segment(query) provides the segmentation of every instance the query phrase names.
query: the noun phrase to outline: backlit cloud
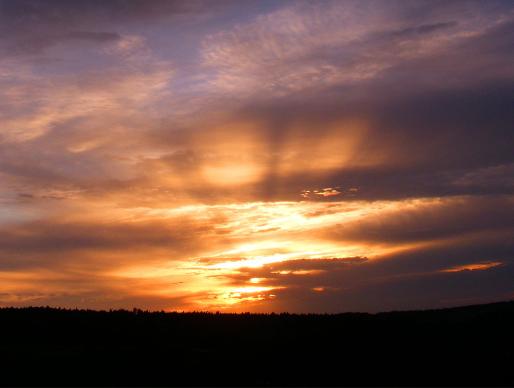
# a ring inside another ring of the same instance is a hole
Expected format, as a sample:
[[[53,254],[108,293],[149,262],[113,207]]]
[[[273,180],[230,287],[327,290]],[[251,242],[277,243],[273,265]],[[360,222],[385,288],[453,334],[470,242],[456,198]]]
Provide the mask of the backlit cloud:
[[[433,307],[504,299],[513,296],[514,224],[513,50],[514,6],[506,1],[319,1],[251,2],[155,1],[69,2],[60,0],[0,2],[0,305],[46,305],[108,308],[112,307],[191,310],[328,312]]]

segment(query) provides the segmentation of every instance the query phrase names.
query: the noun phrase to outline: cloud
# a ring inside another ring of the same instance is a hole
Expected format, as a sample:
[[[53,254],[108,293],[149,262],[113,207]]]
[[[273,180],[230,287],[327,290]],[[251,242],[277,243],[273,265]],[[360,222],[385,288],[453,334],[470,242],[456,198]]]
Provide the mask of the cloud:
[[[327,238],[342,239],[349,241],[356,239],[369,242],[376,241],[403,243],[412,241],[435,240],[441,238],[450,238],[476,233],[484,233],[488,231],[503,231],[513,229],[512,220],[514,215],[511,211],[512,205],[512,196],[500,197],[470,197],[452,198],[448,200],[436,199],[432,201],[404,203],[396,208],[391,208],[377,214],[373,213],[351,221],[343,226],[332,226],[327,229]]]
[[[489,265],[487,269],[471,271],[448,271],[443,267],[448,261],[450,256],[442,249],[440,253],[439,269],[435,266],[423,268],[418,261],[418,255],[415,251],[405,255],[405,260],[397,260],[393,255],[389,260],[368,261],[356,264],[340,265],[335,262],[325,262],[326,266],[324,271],[311,271],[307,273],[300,273],[293,271],[275,271],[269,268],[258,269],[230,277],[235,284],[248,283],[252,277],[261,277],[260,285],[270,287],[274,297],[263,302],[248,303],[247,309],[254,311],[336,312],[341,311],[369,311],[373,312],[400,309],[438,308],[461,304],[485,303],[509,298],[512,288],[509,278],[512,274],[512,249],[506,255],[502,265]],[[473,265],[468,262],[473,258],[469,255],[475,248],[487,253],[489,246],[478,243],[460,251],[458,256],[465,262],[461,267],[480,267],[485,261],[477,259]],[[427,263],[437,257],[432,251],[426,255]],[[495,253],[489,250],[489,257],[494,257]],[[280,285],[283,288],[272,288]]]
[[[3,37],[0,43],[0,51],[4,58],[12,58],[25,59],[32,56],[39,56],[38,61],[57,46],[63,44],[101,44],[112,43],[120,39],[118,29],[124,30],[128,26],[138,27],[154,23],[166,23],[181,24],[197,20],[206,20],[227,6],[223,1],[215,5],[200,1],[192,1],[158,0],[149,4],[145,1],[136,0],[128,2],[120,0],[106,2],[98,1],[92,1],[85,3],[75,3],[59,0],[50,0],[43,3],[31,0],[12,1],[2,0],[0,4],[0,33]],[[11,33],[16,30],[16,34]]]
[[[513,7],[507,2],[345,1],[262,3],[223,2],[214,6],[204,2],[124,2],[0,1],[0,293],[4,304],[43,303],[109,307],[142,303],[140,307],[320,311],[404,308],[496,299],[513,293],[506,280],[512,271],[513,126]],[[481,271],[446,271],[452,268],[469,268],[486,263],[503,263]]]
[[[438,30],[451,28],[457,26],[457,22],[453,21],[448,22],[440,22],[436,23],[419,25],[419,26],[405,28],[400,30],[390,31],[388,34],[391,36],[396,37],[398,36],[403,37],[407,36],[418,35],[429,34]]]
[[[507,278],[512,275],[512,267],[503,270],[473,271],[458,274],[431,274],[388,279],[377,282],[370,279],[370,283],[359,287],[347,287],[331,288],[319,283],[314,288],[323,288],[324,292],[318,292],[310,288],[302,287],[276,291],[277,296],[270,302],[255,306],[257,311],[272,309],[276,311],[323,312],[354,311],[368,311],[373,312],[409,309],[436,308],[467,304],[484,303],[501,300],[509,297],[511,287]],[[477,289],[476,284],[482,284],[481,288]]]
[[[99,32],[77,31],[72,31],[65,36],[65,38],[73,40],[80,40],[96,42],[101,43],[105,42],[114,41],[120,39],[120,35],[116,33],[106,32]]]
[[[1,142],[12,142],[32,140],[45,134],[59,126],[71,126],[79,119],[99,120],[101,114],[105,120],[111,119],[123,109],[133,109],[151,101],[163,89],[173,73],[172,69],[156,68],[143,71],[130,71],[117,68],[85,74],[78,80],[74,77],[62,76],[49,79],[35,74],[19,78],[17,84],[13,86],[11,80],[5,80],[6,87],[1,92],[6,101],[1,108],[5,116]]]
[[[301,91],[363,82],[379,77],[381,73],[413,60],[424,60],[480,36],[499,23],[504,23],[506,15],[513,16],[500,7],[485,13],[480,3],[453,3],[447,6],[439,4],[433,7],[451,21],[433,19],[441,16],[432,12],[423,19],[420,12],[426,5],[418,1],[406,7],[400,1],[385,5],[378,2],[325,2],[321,3],[298,3],[255,18],[252,22],[238,25],[231,30],[212,35],[205,41],[203,54],[205,65],[217,72],[209,81],[217,88],[242,95],[286,96]],[[410,10],[410,16],[402,15],[406,8]]]
[[[454,272],[469,271],[486,270],[503,264],[500,262],[482,262],[484,263],[480,263],[464,265],[453,267],[452,267],[441,271],[444,272]]]
[[[465,76],[459,85],[443,90],[425,77],[455,79],[453,62],[483,52],[480,61],[493,60],[487,64],[498,69],[507,68],[509,50],[493,50],[496,45],[507,46],[509,35],[504,33],[508,25],[497,10],[486,17],[480,18],[480,5],[467,10],[480,20],[478,32],[451,40],[451,47],[433,53],[408,66],[404,60],[371,81],[364,80],[356,85],[327,84],[323,88],[299,93],[285,100],[269,95],[256,101],[240,98],[233,108],[221,108],[231,97],[219,90],[202,90],[198,105],[184,96],[200,91],[175,88],[175,83],[185,72],[148,51],[152,43],[137,35],[121,35],[113,49],[100,55],[116,61],[100,71],[87,71],[79,76],[42,76],[33,68],[4,67],[8,75],[2,85],[6,128],[1,135],[4,142],[40,140],[30,146],[14,149],[11,143],[5,151],[4,171],[16,176],[45,177],[87,188],[93,188],[93,176],[111,191],[139,184],[138,190],[147,190],[148,181],[154,182],[161,192],[173,192],[175,196],[215,201],[264,200],[297,200],[300,192],[308,187],[359,186],[358,197],[371,199],[480,193],[511,193],[509,182],[486,186],[454,184],[461,177],[476,170],[512,163],[508,133],[512,119],[508,105],[512,88],[505,81],[476,84],[476,75],[505,76],[494,71],[483,72],[474,67],[477,61],[465,61],[458,70],[459,74],[473,73],[473,78]],[[312,35],[312,42],[298,45],[298,51],[327,44],[326,18],[334,23],[331,8],[348,18],[355,12],[368,13],[357,3],[344,7],[334,2],[327,10],[298,6],[286,7],[226,34],[237,39],[249,39],[254,29],[268,31],[267,26],[285,18],[293,25],[282,28],[278,23],[273,38]],[[472,26],[461,21],[429,23],[420,19],[402,19],[401,14],[379,8],[367,17],[384,21],[369,32],[370,23],[355,28],[379,48],[386,31],[404,31],[403,25],[415,24],[428,33],[458,28],[461,34]],[[276,64],[255,61],[248,64],[263,69]],[[19,151],[35,157],[16,161]],[[345,35],[330,43],[340,48]],[[293,28],[295,17],[301,20],[300,27]],[[57,157],[57,150],[62,147],[68,150]],[[72,173],[59,170],[74,165]],[[486,141],[492,144],[490,148],[480,146]],[[224,111],[223,115],[213,116],[216,110]],[[485,122],[490,127],[488,131],[481,130]],[[134,59],[128,65],[127,55]]]

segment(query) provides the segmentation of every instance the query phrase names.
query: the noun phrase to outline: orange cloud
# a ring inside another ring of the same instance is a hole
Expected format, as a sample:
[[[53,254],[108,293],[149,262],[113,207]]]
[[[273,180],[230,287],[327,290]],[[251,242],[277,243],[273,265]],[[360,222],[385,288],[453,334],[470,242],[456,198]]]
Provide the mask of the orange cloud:
[[[481,270],[485,270],[502,265],[502,263],[500,262],[486,262],[484,263],[476,263],[457,266],[449,268],[442,270],[442,272],[448,272],[452,273],[453,272],[472,271]]]
[[[512,81],[511,35],[513,15],[509,6],[457,2],[433,4],[433,13],[418,3],[406,3],[314,2],[307,3],[271,3],[259,8],[228,3],[213,12],[181,12],[190,6],[177,2],[133,9],[129,4],[119,16],[108,3],[15,5],[0,16],[0,305],[46,304],[103,308],[212,309],[266,311],[277,309],[334,311],[349,308],[376,308],[380,302],[401,308],[417,303],[439,303],[443,290],[456,301],[476,297],[463,279],[482,276],[484,298],[510,294],[513,219],[512,144],[508,140],[512,127]]]

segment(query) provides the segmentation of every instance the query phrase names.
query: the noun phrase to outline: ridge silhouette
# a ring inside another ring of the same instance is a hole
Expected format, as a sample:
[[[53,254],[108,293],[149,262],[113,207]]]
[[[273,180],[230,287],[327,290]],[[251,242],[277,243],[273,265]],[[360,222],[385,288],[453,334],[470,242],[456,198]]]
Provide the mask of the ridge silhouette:
[[[0,308],[0,385],[5,386],[306,386],[368,386],[372,385],[391,386],[514,386],[514,301],[497,303],[435,310],[378,313],[309,314],[229,314],[198,312],[186,313],[147,312],[138,309],[102,311],[38,307]]]

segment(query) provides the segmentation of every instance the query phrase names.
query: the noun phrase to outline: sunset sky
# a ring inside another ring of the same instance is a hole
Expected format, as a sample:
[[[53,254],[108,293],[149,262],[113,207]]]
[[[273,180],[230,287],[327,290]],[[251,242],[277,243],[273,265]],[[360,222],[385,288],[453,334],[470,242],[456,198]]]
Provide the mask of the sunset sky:
[[[44,305],[101,309],[117,308],[165,310],[332,312],[432,308],[514,299],[514,1],[350,1],[186,1],[134,0],[46,1],[0,0],[0,306]]]

